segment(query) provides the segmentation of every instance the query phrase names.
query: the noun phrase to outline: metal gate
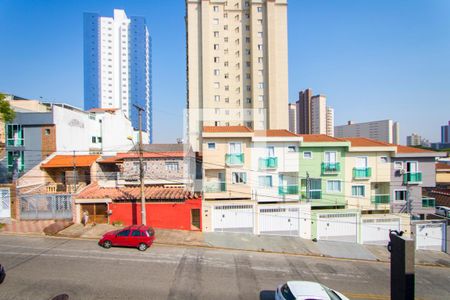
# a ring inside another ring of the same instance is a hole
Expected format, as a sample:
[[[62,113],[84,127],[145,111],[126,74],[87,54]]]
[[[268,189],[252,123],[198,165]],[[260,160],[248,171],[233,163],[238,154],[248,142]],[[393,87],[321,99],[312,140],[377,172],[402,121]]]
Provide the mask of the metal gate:
[[[357,219],[357,213],[326,213],[322,214],[317,214],[317,239],[320,240],[340,241],[345,242],[357,242],[357,226],[358,228]]]
[[[242,232],[253,233],[254,215],[253,209],[253,205],[222,205],[220,206],[215,206],[213,212],[213,223],[214,231],[219,232]]]
[[[381,218],[378,219],[363,219],[361,229],[361,242],[364,244],[380,244],[385,245],[389,240],[389,230],[400,230],[400,218],[387,218],[385,219]]]
[[[20,196],[20,214],[21,219],[26,220],[33,220],[66,219],[72,219],[72,195],[68,194],[45,194],[43,195],[25,195]]]
[[[259,208],[259,230],[260,234],[282,235],[293,236],[299,236],[299,222],[300,224],[299,207],[293,207],[290,208],[286,207],[274,207],[272,208]]]
[[[11,217],[11,209],[10,204],[11,206],[10,197],[10,189],[8,188],[0,188],[0,219],[10,219]]]
[[[416,224],[416,249],[432,250],[439,251],[445,251],[446,241],[445,235],[446,225],[445,223],[433,223],[429,224]]]

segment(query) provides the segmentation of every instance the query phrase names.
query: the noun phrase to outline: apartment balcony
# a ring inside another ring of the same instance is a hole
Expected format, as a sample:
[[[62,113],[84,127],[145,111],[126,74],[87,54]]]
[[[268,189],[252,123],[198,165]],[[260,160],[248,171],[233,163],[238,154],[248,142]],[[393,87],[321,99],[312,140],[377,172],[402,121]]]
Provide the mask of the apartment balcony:
[[[408,172],[404,174],[403,175],[403,183],[406,184],[420,184],[422,181],[422,172]]]
[[[310,191],[309,193],[305,192],[302,192],[302,199],[304,199],[317,200],[322,198],[322,194],[321,191]]]
[[[434,208],[436,206],[435,199],[436,198],[432,198],[426,197],[427,198],[422,198],[422,207],[425,208]]]
[[[7,141],[7,145],[13,147],[20,147],[24,146],[24,139],[22,138],[14,138],[12,139],[8,138]]]
[[[226,154],[225,157],[225,161],[228,166],[242,166],[244,163],[244,154],[242,153],[238,154]]]
[[[338,162],[333,163],[325,162],[321,164],[321,168],[322,174],[336,174],[340,172],[340,163]]]
[[[372,168],[368,167],[364,168],[353,168],[353,179],[359,180],[362,179],[368,179],[371,177],[372,173]]]
[[[215,193],[226,192],[226,182],[214,181],[210,181],[212,182],[204,182],[204,192],[209,193]]]
[[[389,204],[390,202],[390,195],[388,194],[378,194],[376,195],[372,195],[371,200],[372,203],[375,204]]]
[[[278,189],[278,194],[281,195],[298,195],[299,191],[299,186],[297,185],[288,185],[286,186],[279,186]]]
[[[259,169],[263,170],[268,169],[276,169],[278,165],[278,158],[276,157],[268,157],[266,158],[259,158]]]

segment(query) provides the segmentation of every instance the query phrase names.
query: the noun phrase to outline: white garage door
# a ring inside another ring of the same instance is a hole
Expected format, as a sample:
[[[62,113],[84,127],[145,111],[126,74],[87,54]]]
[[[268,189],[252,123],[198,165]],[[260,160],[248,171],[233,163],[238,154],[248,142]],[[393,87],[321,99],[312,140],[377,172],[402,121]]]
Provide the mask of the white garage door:
[[[361,235],[361,242],[364,244],[386,244],[389,240],[389,230],[400,230],[400,218],[392,218],[390,219],[366,219],[362,220]]]
[[[433,224],[416,224],[416,249],[432,250],[441,251],[445,251],[445,223],[435,223]]]
[[[286,235],[293,236],[299,236],[299,224],[300,220],[299,215],[299,207],[293,207],[289,208],[287,207],[273,207],[269,208],[259,208],[259,228],[260,234]]]
[[[213,221],[214,231],[219,232],[244,232],[253,233],[254,216],[253,207],[252,205],[224,205],[220,206],[214,206]]]
[[[357,213],[329,213],[325,214],[317,214],[317,239],[320,240],[343,241],[346,242],[357,242]]]

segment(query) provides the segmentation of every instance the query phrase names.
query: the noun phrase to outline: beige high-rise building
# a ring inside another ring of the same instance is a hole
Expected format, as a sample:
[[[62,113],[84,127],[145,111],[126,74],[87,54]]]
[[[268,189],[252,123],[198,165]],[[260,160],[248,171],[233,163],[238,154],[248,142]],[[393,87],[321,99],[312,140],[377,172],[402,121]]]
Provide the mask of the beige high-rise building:
[[[326,110],[326,134],[329,136],[333,136],[334,138],[334,109],[330,107],[327,107]]]
[[[199,152],[202,126],[222,126],[241,125],[256,129],[288,129],[288,61],[287,38],[287,0],[186,0],[187,52],[188,103],[188,120],[187,135],[194,150]]]
[[[295,103],[290,103],[288,104],[289,122],[289,131],[295,133],[297,132],[297,107]]]

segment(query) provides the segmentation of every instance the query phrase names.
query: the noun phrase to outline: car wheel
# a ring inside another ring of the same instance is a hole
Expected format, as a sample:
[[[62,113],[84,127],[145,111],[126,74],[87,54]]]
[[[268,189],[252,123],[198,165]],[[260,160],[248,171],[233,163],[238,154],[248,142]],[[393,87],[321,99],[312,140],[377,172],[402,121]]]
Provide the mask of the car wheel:
[[[144,251],[148,248],[146,244],[142,243],[140,245],[139,243],[138,250],[140,251]]]
[[[111,242],[107,240],[107,242],[106,240],[103,244],[103,247],[107,249],[111,248],[112,244]]]

